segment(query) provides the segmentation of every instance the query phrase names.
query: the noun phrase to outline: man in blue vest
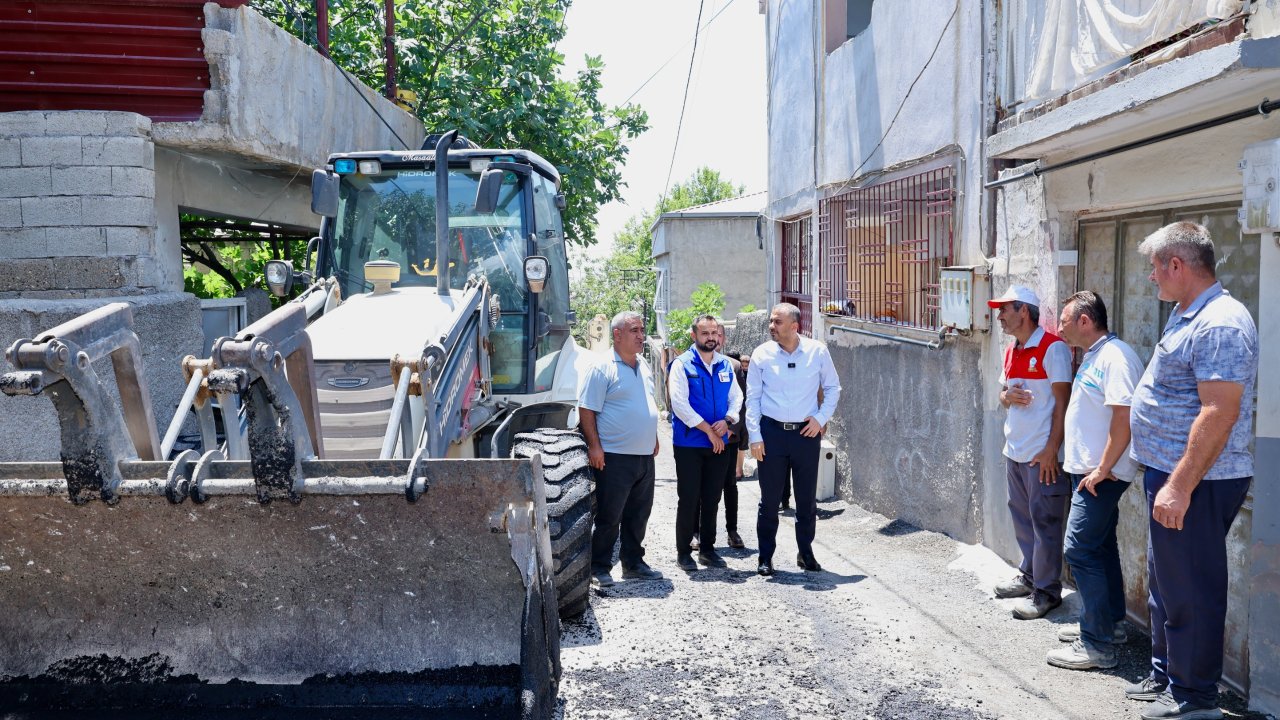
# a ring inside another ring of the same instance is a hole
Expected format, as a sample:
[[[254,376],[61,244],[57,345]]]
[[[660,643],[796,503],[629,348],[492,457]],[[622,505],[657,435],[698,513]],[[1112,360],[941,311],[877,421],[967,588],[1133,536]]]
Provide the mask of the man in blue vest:
[[[716,351],[720,344],[718,321],[713,315],[696,318],[691,327],[693,346],[673,362],[669,372],[668,385],[672,415],[672,442],[676,466],[678,499],[676,529],[677,565],[688,572],[699,569],[692,556],[691,540],[696,531],[700,535],[699,560],[709,567],[725,567],[726,563],[716,552],[712,543],[716,530],[719,501],[732,455],[726,451],[729,425],[736,421],[742,402],[742,395],[729,360]]]

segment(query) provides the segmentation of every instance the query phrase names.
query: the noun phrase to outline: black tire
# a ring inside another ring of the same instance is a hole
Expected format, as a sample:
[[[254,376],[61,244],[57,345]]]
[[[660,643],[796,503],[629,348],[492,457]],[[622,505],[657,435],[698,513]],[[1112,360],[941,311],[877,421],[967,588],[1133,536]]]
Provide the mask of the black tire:
[[[543,428],[516,435],[512,453],[514,458],[528,458],[541,454],[549,529],[555,571],[554,579],[560,619],[573,619],[583,614],[589,605],[591,542],[595,508],[594,479],[588,463],[587,445],[577,430]]]

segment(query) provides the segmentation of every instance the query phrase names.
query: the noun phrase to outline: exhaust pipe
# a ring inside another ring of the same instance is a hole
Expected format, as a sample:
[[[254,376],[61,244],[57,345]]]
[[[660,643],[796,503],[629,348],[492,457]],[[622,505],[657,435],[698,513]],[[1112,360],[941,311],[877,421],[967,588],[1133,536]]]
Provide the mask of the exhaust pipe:
[[[443,134],[437,142],[435,150],[436,192],[435,203],[436,219],[436,262],[437,292],[442,295],[450,295],[449,241],[448,236],[449,225],[448,164],[448,149],[459,134],[456,129]]]

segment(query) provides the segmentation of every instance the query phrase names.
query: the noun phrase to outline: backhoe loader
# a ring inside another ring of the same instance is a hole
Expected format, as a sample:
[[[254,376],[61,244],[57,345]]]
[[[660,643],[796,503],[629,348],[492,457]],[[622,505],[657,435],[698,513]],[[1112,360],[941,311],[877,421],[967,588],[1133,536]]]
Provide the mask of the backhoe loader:
[[[292,299],[234,336],[217,339],[208,358],[186,357],[187,392],[163,435],[154,420],[128,304],[109,305],[9,347],[0,392],[50,397],[60,418],[61,463],[0,463],[0,712],[118,708],[260,708],[264,707],[433,708],[433,717],[548,717],[554,708],[559,675],[559,618],[579,615],[587,608],[592,495],[585,446],[573,428],[576,379],[590,361],[572,340],[559,173],[529,151],[480,149],[454,132],[428,138],[422,151],[338,153],[312,175],[312,209],[323,217],[302,269],[274,260],[264,273],[273,293]],[[176,449],[184,426],[199,432],[199,448]],[[115,372],[115,393],[102,376],[108,357]]]

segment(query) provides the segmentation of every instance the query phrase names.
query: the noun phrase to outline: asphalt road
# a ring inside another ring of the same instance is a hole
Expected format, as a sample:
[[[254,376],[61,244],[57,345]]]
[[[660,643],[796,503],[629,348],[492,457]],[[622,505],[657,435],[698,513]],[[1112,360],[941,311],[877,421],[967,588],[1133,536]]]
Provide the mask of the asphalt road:
[[[597,592],[583,620],[564,626],[560,716],[568,720],[587,718],[683,719],[880,718],[932,720],[1137,718],[1142,704],[1124,699],[1122,687],[1147,673],[1150,640],[1134,627],[1116,670],[1089,673],[1052,668],[1043,661],[1046,652],[1058,646],[1057,629],[1076,618],[1074,597],[1042,620],[1018,621],[1009,615],[1010,601],[993,600],[989,588],[1012,571],[993,554],[838,501],[821,503],[815,552],[825,571],[805,574],[795,566],[794,528],[791,517],[783,517],[773,578],[757,577],[754,523],[759,487],[750,479],[740,484],[741,528],[748,550],[720,549],[730,567],[686,573],[675,567],[674,526],[676,499],[673,462],[665,441],[658,465],[656,499],[649,527],[646,559],[666,576],[660,581],[627,581]],[[1243,712],[1240,698],[1224,695],[1229,717],[1262,718]]]

